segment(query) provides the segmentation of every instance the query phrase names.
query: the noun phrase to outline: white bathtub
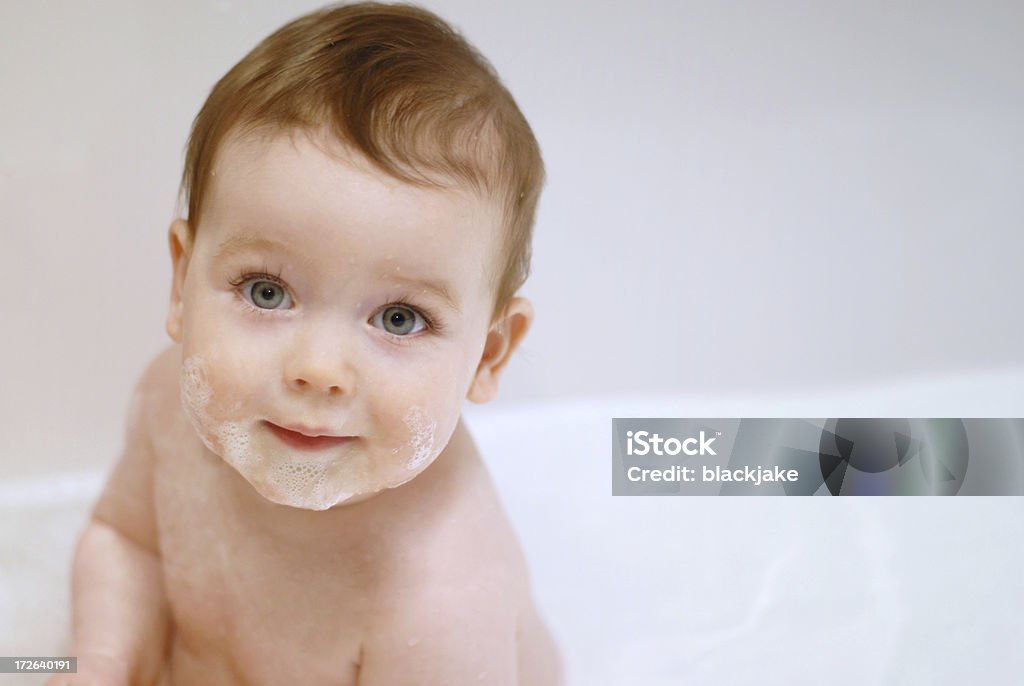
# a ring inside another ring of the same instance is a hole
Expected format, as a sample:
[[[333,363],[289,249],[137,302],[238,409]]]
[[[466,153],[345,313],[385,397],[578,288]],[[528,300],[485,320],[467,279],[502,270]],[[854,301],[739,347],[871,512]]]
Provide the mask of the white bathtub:
[[[820,684],[847,685],[1024,684],[1024,498],[612,498],[611,494],[610,419],[615,416],[738,417],[916,416],[1024,416],[1024,368],[822,393],[595,397],[500,409],[467,407],[466,418],[492,470],[530,561],[536,594],[561,645],[572,685]],[[99,471],[0,482],[0,655],[67,655],[69,565],[73,541],[104,478]],[[43,677],[0,676],[0,684],[42,684]]]

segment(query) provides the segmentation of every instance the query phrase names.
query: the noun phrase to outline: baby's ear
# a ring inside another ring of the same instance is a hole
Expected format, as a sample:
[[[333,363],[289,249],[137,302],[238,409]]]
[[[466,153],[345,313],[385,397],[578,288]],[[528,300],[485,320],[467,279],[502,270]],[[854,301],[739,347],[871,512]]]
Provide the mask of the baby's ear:
[[[492,325],[487,337],[479,365],[466,397],[474,403],[484,403],[493,399],[497,394],[500,377],[506,365],[531,326],[534,316],[534,312],[531,302],[521,297],[515,297],[510,302],[503,317]]]
[[[187,222],[179,218],[171,223],[168,235],[170,252],[172,261],[172,286],[169,310],[166,323],[166,329],[171,338],[178,343],[182,342],[183,298],[185,280],[193,246],[193,235]]]

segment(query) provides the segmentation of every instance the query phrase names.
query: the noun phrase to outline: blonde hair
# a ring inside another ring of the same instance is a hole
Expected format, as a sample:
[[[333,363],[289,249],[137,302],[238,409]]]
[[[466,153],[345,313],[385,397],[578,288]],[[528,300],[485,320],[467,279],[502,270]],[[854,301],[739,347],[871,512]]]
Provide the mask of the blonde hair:
[[[545,173],[539,147],[529,125],[489,62],[443,20],[426,10],[411,5],[368,3],[330,5],[291,21],[263,40],[217,82],[192,124],[179,196],[186,197],[189,224],[194,232],[200,223],[217,151],[229,134],[327,128],[338,140],[352,147],[394,178],[419,185],[442,186],[444,180],[464,183],[476,192],[497,200],[503,213],[502,264],[492,278],[496,299],[491,319],[499,317],[529,274],[532,228]]]

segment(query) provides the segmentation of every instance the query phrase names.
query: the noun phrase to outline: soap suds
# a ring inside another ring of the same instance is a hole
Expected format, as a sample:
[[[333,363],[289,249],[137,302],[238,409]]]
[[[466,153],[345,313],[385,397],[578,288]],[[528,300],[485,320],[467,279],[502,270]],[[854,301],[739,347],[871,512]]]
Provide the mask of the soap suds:
[[[418,469],[423,463],[436,457],[438,453],[434,452],[435,436],[437,425],[437,420],[431,420],[421,408],[413,406],[403,420],[412,435],[409,444],[413,453],[406,465],[406,469],[410,471]]]
[[[249,432],[245,430],[242,424],[237,422],[225,422],[217,429],[216,433],[224,452],[223,458],[238,469],[244,468],[257,462],[251,453],[250,446],[251,441]]]
[[[219,455],[264,497],[276,503],[304,509],[323,510],[334,506],[358,494],[353,485],[365,485],[369,472],[365,456],[357,454],[339,455],[335,453],[317,459],[272,443],[275,439],[265,432],[259,442],[252,429],[260,424],[258,416],[239,417],[245,404],[240,400],[232,403],[230,409],[231,419],[214,418],[214,400],[205,362],[201,356],[195,354],[184,361],[181,378],[181,398],[184,409],[198,436],[210,451]]]
[[[195,355],[183,361],[180,389],[182,405],[197,434],[208,449],[216,453],[217,451],[207,435],[207,427],[212,423],[208,413],[208,407],[212,398],[212,390],[207,380],[203,360],[199,355]]]
[[[209,403],[212,393],[206,379],[202,358],[196,355],[185,360],[183,364],[181,389],[182,399],[187,408],[195,409],[199,413],[205,413],[206,407]]]

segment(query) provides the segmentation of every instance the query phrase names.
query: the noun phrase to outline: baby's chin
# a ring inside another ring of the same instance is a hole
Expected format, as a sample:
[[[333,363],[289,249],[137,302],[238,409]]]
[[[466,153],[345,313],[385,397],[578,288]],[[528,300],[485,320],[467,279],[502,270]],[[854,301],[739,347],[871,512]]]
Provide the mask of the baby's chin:
[[[258,493],[268,501],[275,504],[308,511],[323,511],[355,504],[368,500],[380,492],[376,491],[350,495],[339,495],[334,500],[315,497],[311,499],[301,498],[279,497],[281,494],[269,494],[263,493],[256,489]]]
[[[402,486],[419,476],[434,460],[424,461],[415,472],[405,471],[391,479],[381,482],[370,478],[368,474],[360,474],[361,478],[346,477],[346,473],[354,471],[335,464],[319,471],[319,466],[313,467],[307,462],[281,462],[268,470],[241,470],[229,461],[225,460],[263,499],[276,504],[304,510],[321,511],[363,502],[383,492]]]
[[[399,486],[411,480],[415,475],[396,483],[387,485],[373,484],[364,484],[357,490],[355,484],[338,484],[333,486],[328,483],[313,483],[296,486],[293,482],[283,482],[273,479],[250,479],[248,475],[238,472],[259,496],[272,503],[293,508],[312,511],[321,511],[363,502],[385,491]]]
[[[374,495],[399,484],[392,484],[371,469],[372,458],[358,450],[340,454],[308,454],[275,446],[266,447],[257,439],[250,442],[219,444],[214,440],[215,453],[247,482],[259,496],[272,503],[304,510],[321,511],[366,500]],[[416,475],[402,473],[403,483]],[[238,450],[239,445],[245,445],[246,450]]]
[[[322,492],[313,492],[299,493],[284,491],[272,486],[252,484],[257,493],[268,501],[280,505],[298,509],[313,511],[322,511],[341,506],[369,497],[370,494],[355,494],[344,492],[329,494]]]
[[[243,477],[260,496],[273,503],[306,510],[325,510],[343,504],[364,495],[368,474],[361,460],[314,459],[278,450],[265,455],[256,450],[240,455],[228,450],[221,455],[222,459]]]

